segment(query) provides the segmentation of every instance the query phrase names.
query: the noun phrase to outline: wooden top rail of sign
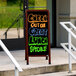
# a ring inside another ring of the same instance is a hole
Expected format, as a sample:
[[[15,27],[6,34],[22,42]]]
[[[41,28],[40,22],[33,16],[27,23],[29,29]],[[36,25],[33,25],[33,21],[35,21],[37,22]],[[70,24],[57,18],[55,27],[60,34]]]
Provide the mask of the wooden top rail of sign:
[[[26,34],[25,33],[26,37],[25,40],[26,38],[26,46],[25,51],[26,49],[26,55],[25,53],[26,57],[25,55],[27,62],[27,64],[29,64],[29,60],[28,57],[31,56],[47,56],[48,54],[49,58],[49,65],[51,63],[50,54],[50,31],[49,16],[49,11],[47,10],[26,10],[26,24],[25,22],[26,26],[25,24],[26,30],[25,28]]]

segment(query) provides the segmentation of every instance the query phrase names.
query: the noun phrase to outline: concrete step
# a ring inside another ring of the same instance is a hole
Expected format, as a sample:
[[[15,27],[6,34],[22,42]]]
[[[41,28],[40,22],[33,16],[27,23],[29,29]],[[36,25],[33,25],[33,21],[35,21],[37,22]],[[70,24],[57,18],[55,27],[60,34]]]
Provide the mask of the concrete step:
[[[63,50],[65,49],[52,49],[51,52],[51,58],[52,62],[49,66],[48,61],[49,60],[45,60],[45,57],[31,57],[29,58],[30,64],[28,65],[26,65],[25,56],[25,50],[13,51],[11,51],[12,54],[16,59],[21,66],[23,70],[23,72],[21,72],[20,71],[19,76],[24,76],[37,75],[47,73],[51,73],[64,71],[68,71],[68,53]],[[14,65],[13,64],[4,52],[0,52],[0,76],[14,76]],[[72,59],[73,66],[73,70],[76,70],[76,61],[73,61]],[[76,52],[73,53],[76,55]]]
[[[76,76],[76,71],[71,72],[73,73],[68,73],[68,71],[64,72],[66,71],[62,72],[58,72],[52,73],[41,74],[37,75],[29,75],[32,76]]]
[[[34,67],[32,68],[23,69],[23,72],[21,72],[19,73],[20,75],[19,76],[30,76],[31,75],[34,76],[34,75],[44,74],[44,73],[49,73],[49,74],[45,74],[45,75],[43,75],[43,76],[53,76],[53,75],[49,75],[50,73],[53,74],[53,73],[55,74],[57,72],[57,73],[62,71],[67,71],[66,74],[68,74],[68,64],[63,64],[63,65],[49,65],[49,66],[36,67],[34,68]],[[5,71],[0,71],[0,76],[14,76],[14,70],[5,70]],[[75,64],[73,64],[73,70],[76,70],[76,63]],[[61,74],[62,74],[62,73]],[[42,75],[41,76],[42,76]]]

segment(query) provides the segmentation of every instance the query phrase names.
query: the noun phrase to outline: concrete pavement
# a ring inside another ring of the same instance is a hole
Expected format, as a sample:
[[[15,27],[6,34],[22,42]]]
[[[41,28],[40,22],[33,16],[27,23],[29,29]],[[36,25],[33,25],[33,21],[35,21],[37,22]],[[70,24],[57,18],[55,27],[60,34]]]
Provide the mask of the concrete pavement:
[[[18,31],[17,28],[12,28],[8,30],[10,31],[7,32],[7,39],[19,38],[18,37],[19,34],[20,38],[23,38],[24,36],[23,32],[24,34],[24,30],[21,28],[20,27]],[[2,29],[4,28],[0,29],[0,39],[5,39],[5,35],[2,35],[6,32],[7,28]]]
[[[52,48],[51,51],[51,62],[52,62],[49,66],[48,61],[49,60],[45,60],[45,57],[30,57],[29,60],[29,65],[26,65],[25,56],[25,50],[18,50],[10,51],[12,54],[16,59],[24,71],[21,73],[20,72],[20,76],[25,76],[37,74],[46,73],[51,72],[49,73],[53,72],[64,71],[68,71],[68,54],[64,49],[60,48],[59,49],[57,48]],[[0,54],[0,71],[2,75],[0,75],[1,76],[10,76],[10,74],[14,73],[13,70],[14,72],[14,66],[10,59],[8,57],[5,53],[6,52],[1,51]],[[76,61],[72,59],[72,63],[74,63],[73,68],[73,70],[76,70]],[[73,52],[76,56],[76,52],[74,51]],[[12,72],[10,72],[11,70]],[[14,76],[13,74],[12,76]]]

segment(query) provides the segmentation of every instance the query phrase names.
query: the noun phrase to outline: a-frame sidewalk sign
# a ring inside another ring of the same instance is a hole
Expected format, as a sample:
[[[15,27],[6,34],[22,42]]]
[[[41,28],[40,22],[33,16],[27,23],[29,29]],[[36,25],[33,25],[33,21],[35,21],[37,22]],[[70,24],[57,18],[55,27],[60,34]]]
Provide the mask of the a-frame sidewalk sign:
[[[27,64],[29,64],[29,57],[37,57],[35,56],[40,57],[41,56],[42,58],[42,56],[47,58],[48,55],[48,60],[50,65],[51,64],[51,60],[50,47],[50,28],[49,15],[49,11],[47,10],[26,10],[26,14],[25,29],[25,33],[26,31],[25,36],[26,34],[25,39],[25,44],[26,42],[25,51],[25,59],[27,60]]]

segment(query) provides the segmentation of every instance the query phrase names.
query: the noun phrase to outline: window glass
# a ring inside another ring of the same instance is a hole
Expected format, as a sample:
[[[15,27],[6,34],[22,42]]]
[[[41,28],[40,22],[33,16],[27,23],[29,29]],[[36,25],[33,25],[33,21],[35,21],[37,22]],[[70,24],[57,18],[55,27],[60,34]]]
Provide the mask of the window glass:
[[[47,1],[48,0],[29,0],[29,9],[46,9]]]
[[[20,10],[20,0],[0,0],[0,35],[1,39],[5,39],[5,37],[9,39],[10,38],[19,38],[23,37],[23,28],[22,30],[23,26],[23,11]]]

